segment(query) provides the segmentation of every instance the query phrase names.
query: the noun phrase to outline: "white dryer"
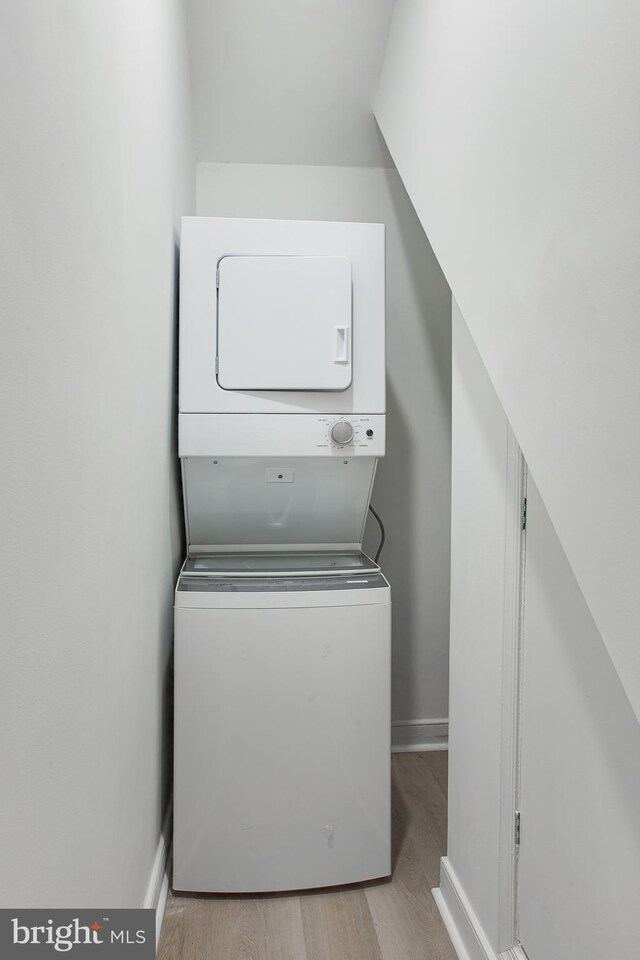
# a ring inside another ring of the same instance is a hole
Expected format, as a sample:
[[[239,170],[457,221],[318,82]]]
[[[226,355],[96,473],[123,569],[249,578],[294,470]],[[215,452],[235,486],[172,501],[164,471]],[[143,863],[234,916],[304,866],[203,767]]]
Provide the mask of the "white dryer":
[[[188,552],[175,593],[175,737],[174,888],[187,891],[252,892],[328,886],[385,876],[390,872],[390,588],[378,567],[360,549],[378,460],[385,447],[384,322],[384,228],[377,224],[236,220],[196,217],[183,220],[181,259],[179,452],[181,456]]]
[[[385,272],[384,225],[376,224],[185,217],[182,222],[180,267],[179,406],[183,430],[188,423],[189,437],[206,428],[206,418],[212,414],[256,414],[383,415],[385,411]]]

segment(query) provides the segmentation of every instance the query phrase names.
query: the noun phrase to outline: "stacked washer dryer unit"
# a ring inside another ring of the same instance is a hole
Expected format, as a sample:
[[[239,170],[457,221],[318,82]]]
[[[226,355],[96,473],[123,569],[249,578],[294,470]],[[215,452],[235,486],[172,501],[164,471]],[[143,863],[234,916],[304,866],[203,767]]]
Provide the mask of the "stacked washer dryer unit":
[[[390,589],[377,564],[362,553],[362,541],[377,461],[385,449],[384,290],[384,226],[376,224],[193,218],[182,221],[179,450],[182,466],[188,552],[175,592],[175,773],[174,888],[185,891],[252,892],[319,887],[388,876],[390,870]]]

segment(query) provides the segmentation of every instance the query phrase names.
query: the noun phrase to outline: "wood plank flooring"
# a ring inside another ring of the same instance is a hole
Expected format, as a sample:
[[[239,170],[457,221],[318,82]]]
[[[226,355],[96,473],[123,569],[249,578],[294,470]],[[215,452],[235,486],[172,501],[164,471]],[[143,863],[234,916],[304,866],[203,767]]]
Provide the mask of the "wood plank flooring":
[[[389,881],[296,894],[183,896],[169,894],[157,960],[457,960],[429,889],[439,883],[439,859],[446,851],[446,811],[447,753],[439,752],[395,754],[392,759],[393,804],[393,878]]]

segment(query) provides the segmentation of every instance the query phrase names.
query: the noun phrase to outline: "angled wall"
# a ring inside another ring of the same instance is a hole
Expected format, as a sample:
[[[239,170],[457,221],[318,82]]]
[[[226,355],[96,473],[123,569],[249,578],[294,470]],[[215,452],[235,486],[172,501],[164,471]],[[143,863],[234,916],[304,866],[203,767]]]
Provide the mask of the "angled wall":
[[[521,446],[582,591],[636,713],[640,714],[640,501],[637,495],[640,466],[639,404],[640,308],[640,180],[637,174],[640,151],[638,46],[640,42],[640,7],[632,0],[595,0],[588,4],[552,0],[516,5],[503,0],[397,0],[375,110],[382,132]]]
[[[0,50],[0,83],[5,92],[0,107],[0,311],[3,319],[0,382],[2,456],[0,466],[2,669],[0,680],[0,766],[3,783],[0,800],[0,904],[4,907],[141,906],[152,879],[168,785],[163,749],[166,686],[172,629],[172,586],[181,551],[181,520],[176,471],[174,373],[179,217],[193,210],[194,165],[192,160],[184,15],[180,0],[31,2],[11,0],[4,6]]]
[[[500,828],[503,692],[503,647],[505,604],[505,558],[509,533],[509,424],[455,300],[452,311],[452,529],[451,552],[450,690],[448,829],[447,858],[469,899],[490,942],[497,946],[500,861]]]
[[[635,904],[640,880],[640,728],[529,472],[527,485],[526,564],[522,626],[518,809],[521,817],[521,841],[517,861],[517,934],[528,957],[543,960],[562,958],[636,960],[640,921]],[[451,612],[448,848],[442,871],[439,900],[471,958],[506,957],[501,951],[511,946],[509,880],[511,874],[504,837],[511,827],[509,794],[505,790],[505,741],[512,726],[508,692],[513,682],[513,580],[508,573],[513,546],[513,521],[519,518],[519,497],[515,497],[509,423],[458,306],[453,302]]]

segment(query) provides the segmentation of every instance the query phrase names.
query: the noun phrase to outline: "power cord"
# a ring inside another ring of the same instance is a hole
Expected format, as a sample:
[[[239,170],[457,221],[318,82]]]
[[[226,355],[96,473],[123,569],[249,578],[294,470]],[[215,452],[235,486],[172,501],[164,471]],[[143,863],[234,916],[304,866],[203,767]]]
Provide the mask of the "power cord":
[[[370,503],[369,509],[375,518],[380,528],[381,538],[377,551],[374,558],[375,563],[377,563],[382,552],[386,538],[384,525],[379,515]]]

